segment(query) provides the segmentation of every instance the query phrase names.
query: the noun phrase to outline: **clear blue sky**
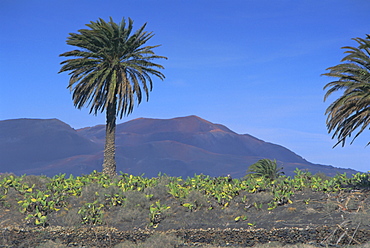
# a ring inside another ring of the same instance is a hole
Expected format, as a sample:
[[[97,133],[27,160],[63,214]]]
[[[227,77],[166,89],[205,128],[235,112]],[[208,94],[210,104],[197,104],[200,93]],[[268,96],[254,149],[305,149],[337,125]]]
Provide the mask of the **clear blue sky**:
[[[75,32],[86,24],[99,18],[107,20],[111,15],[117,23],[123,17],[132,17],[136,30],[147,21],[147,30],[155,33],[150,44],[163,44],[155,51],[160,55],[167,56],[169,60],[160,62],[167,68],[162,72],[166,75],[165,81],[155,80],[149,101],[136,107],[133,114],[119,121],[119,123],[140,117],[157,118],[170,118],[191,115],[197,115],[212,122],[225,125],[237,133],[247,133],[263,140],[285,146],[311,162],[369,171],[370,147],[364,147],[370,139],[368,131],[364,133],[350,146],[331,148],[336,143],[327,132],[324,112],[329,103],[336,98],[330,98],[328,103],[323,102],[323,86],[332,79],[320,75],[329,67],[339,63],[344,51],[341,47],[358,45],[350,38],[363,37],[370,32],[370,0],[364,0],[264,0],[182,0],[115,0],[111,1],[75,0],[54,1],[46,0],[0,0],[0,84],[0,120],[19,118],[58,118],[76,129],[105,123],[104,113],[97,116],[87,114],[89,109],[77,110],[72,104],[70,91],[66,89],[69,77],[67,73],[57,75],[62,59],[59,54],[74,49],[65,43],[68,33]]]

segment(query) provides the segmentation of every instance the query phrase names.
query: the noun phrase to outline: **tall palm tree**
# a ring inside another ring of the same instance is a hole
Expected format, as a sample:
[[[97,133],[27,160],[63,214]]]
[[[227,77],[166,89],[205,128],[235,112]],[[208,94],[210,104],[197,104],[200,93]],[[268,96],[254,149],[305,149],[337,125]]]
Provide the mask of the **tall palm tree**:
[[[330,72],[321,75],[337,78],[328,84],[323,89],[328,89],[324,98],[324,102],[333,93],[343,89],[343,95],[330,104],[326,111],[327,119],[326,123],[329,133],[333,131],[333,140],[336,136],[338,140],[334,147],[341,143],[343,147],[347,138],[351,137],[353,132],[357,132],[353,138],[351,144],[368,126],[370,122],[370,35],[367,35],[367,39],[357,38],[352,39],[359,43],[358,47],[354,47],[346,46],[341,49],[347,49],[344,54],[348,54],[341,60],[342,63],[326,69]]]
[[[109,22],[106,22],[102,19],[85,25],[90,29],[84,29],[78,30],[78,33],[71,33],[67,40],[67,44],[77,47],[77,49],[60,54],[62,57],[74,57],[60,63],[62,66],[59,73],[69,71],[70,78],[68,88],[73,92],[72,97],[75,106],[80,109],[85,105],[90,105],[90,113],[106,112],[106,140],[104,153],[103,172],[111,176],[116,175],[115,148],[115,139],[116,117],[120,118],[131,113],[133,109],[135,102],[140,103],[142,99],[142,91],[144,91],[148,101],[149,93],[152,89],[152,80],[150,76],[154,75],[162,80],[166,77],[156,69],[165,69],[161,65],[151,62],[155,59],[168,59],[165,57],[157,55],[151,50],[159,46],[142,46],[153,37],[152,32],[144,32],[145,24],[131,35],[133,27],[133,22],[129,17],[127,26],[124,18],[117,25],[111,17]]]
[[[252,177],[265,177],[271,180],[275,180],[276,179],[284,174],[284,172],[280,171],[284,168],[280,167],[278,169],[276,160],[265,159],[261,159],[255,163],[250,166],[247,171],[248,175]]]

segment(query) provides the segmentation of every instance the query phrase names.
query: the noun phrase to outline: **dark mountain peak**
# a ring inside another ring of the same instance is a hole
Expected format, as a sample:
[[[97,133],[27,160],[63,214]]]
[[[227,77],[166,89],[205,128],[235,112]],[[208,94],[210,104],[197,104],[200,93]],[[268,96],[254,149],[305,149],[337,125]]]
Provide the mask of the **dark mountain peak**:
[[[36,119],[23,118],[19,119],[15,119],[7,120],[0,121],[0,131],[2,138],[8,139],[6,137],[10,137],[13,139],[17,137],[22,137],[23,139],[27,137],[36,137],[45,134],[49,132],[53,132],[53,130],[57,130],[67,132],[74,132],[75,130],[65,123],[57,119]]]
[[[0,125],[3,127],[13,127],[20,126],[24,127],[24,125],[35,126],[42,126],[46,127],[50,125],[58,125],[61,127],[63,126],[67,128],[67,127],[71,128],[69,125],[63,122],[58,119],[54,118],[48,119],[44,119],[24,118],[20,118],[18,119],[14,119],[4,120],[0,121]]]
[[[10,120],[0,121],[0,167],[3,169],[9,168],[15,171],[17,168],[26,167],[32,164],[38,164],[47,163],[57,159],[62,159],[74,155],[94,153],[100,150],[99,146],[85,137],[80,135],[72,128],[67,124],[57,119],[16,119]]]

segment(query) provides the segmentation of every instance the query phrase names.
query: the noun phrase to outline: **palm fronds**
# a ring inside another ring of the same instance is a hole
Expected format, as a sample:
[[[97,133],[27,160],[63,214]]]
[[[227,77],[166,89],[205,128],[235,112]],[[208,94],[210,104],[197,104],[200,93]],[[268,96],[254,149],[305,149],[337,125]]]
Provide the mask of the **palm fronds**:
[[[284,172],[280,171],[284,168],[280,167],[278,169],[276,160],[265,159],[261,159],[255,163],[250,166],[247,171],[248,176],[253,177],[264,177],[269,179],[274,180],[284,174]]]
[[[340,97],[330,104],[326,111],[327,119],[327,127],[329,133],[333,132],[332,139],[337,138],[338,140],[334,147],[341,143],[344,147],[346,139],[350,137],[355,133],[351,143],[367,128],[370,122],[370,35],[367,35],[367,39],[357,38],[352,39],[359,43],[358,47],[345,46],[343,49],[347,49],[345,52],[346,56],[341,60],[341,64],[326,69],[330,72],[321,74],[338,79],[325,85],[324,90],[327,89],[324,99],[325,102],[331,94],[338,91],[344,91]]]

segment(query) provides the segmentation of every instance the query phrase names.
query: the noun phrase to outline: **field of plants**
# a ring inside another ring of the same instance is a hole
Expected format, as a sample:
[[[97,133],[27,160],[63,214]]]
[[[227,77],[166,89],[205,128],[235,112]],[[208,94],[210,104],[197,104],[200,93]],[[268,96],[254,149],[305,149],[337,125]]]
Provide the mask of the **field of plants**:
[[[15,230],[37,230],[40,244],[56,239],[52,237],[46,238],[40,234],[56,228],[91,229],[104,227],[117,232],[137,232],[150,234],[134,238],[126,238],[134,242],[145,241],[151,234],[176,230],[242,230],[251,231],[260,229],[271,230],[278,228],[296,228],[311,229],[328,227],[326,236],[314,242],[326,242],[326,244],[362,244],[368,242],[366,230],[370,230],[370,173],[358,173],[350,177],[345,174],[339,174],[334,177],[328,177],[322,174],[313,175],[297,169],[293,177],[280,176],[275,180],[262,177],[247,177],[240,179],[233,179],[229,177],[211,177],[204,175],[195,175],[186,179],[159,174],[154,178],[122,174],[112,178],[95,171],[88,175],[76,176],[61,174],[51,178],[43,176],[2,174],[0,178],[0,221],[3,232],[9,232],[9,236],[0,240],[1,247],[13,247],[16,242],[19,248],[24,244],[10,238]],[[218,241],[211,239],[193,239],[195,237],[179,231],[174,239],[182,238],[182,243],[188,246],[197,243],[214,243],[218,245],[235,244],[242,244],[240,240]],[[113,247],[123,241],[118,237],[109,240],[109,244],[92,241],[91,246]],[[65,239],[68,235],[58,238],[62,244],[72,246],[73,238]]]

